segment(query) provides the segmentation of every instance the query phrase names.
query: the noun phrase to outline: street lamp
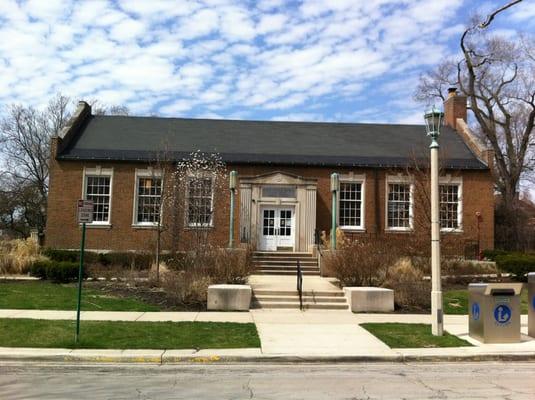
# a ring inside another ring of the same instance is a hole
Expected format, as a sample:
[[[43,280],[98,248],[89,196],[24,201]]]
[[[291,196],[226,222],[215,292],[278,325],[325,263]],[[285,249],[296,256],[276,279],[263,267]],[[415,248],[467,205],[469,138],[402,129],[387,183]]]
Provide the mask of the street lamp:
[[[440,261],[440,232],[439,209],[438,154],[439,145],[437,140],[440,133],[440,127],[443,121],[444,113],[440,111],[434,107],[424,115],[426,126],[427,135],[431,137],[430,153],[431,159],[431,279],[432,283],[431,300],[432,334],[436,336],[443,336],[443,304],[441,286]]]

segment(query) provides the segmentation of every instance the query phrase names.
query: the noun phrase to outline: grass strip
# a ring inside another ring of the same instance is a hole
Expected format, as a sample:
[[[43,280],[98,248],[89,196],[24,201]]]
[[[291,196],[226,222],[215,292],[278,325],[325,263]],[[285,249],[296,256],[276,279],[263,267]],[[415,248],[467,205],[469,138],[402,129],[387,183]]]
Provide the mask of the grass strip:
[[[392,348],[427,348],[450,347],[461,347],[472,346],[470,343],[446,332],[441,336],[433,336],[431,332],[431,325],[425,324],[395,323],[365,323],[360,325],[386,344]]]
[[[135,322],[81,321],[80,344],[74,345],[75,321],[44,320],[26,319],[0,319],[0,347],[74,348],[99,349],[190,349],[253,348],[260,347],[260,342],[255,325],[250,323],[181,322]]]
[[[32,281],[10,282],[0,282],[0,309],[31,309],[54,310],[76,310],[77,290],[76,284],[59,284],[43,281]],[[122,297],[118,297],[96,291],[89,288],[84,288],[82,298],[82,311],[161,311],[157,306],[145,303],[135,298]]]
[[[444,292],[443,294],[444,314],[452,314],[463,315],[468,314],[468,290],[464,289],[458,290],[449,290]],[[523,290],[521,297],[521,314],[528,314],[527,290]]]

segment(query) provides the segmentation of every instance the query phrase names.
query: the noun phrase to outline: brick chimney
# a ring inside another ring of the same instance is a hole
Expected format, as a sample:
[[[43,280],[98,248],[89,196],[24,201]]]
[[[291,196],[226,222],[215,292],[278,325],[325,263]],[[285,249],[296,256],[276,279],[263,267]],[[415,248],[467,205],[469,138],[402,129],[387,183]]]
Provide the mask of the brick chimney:
[[[445,125],[449,126],[456,130],[457,127],[456,119],[461,118],[465,123],[467,120],[467,100],[466,96],[459,95],[456,87],[452,87],[448,89],[448,98],[444,102],[444,121]]]

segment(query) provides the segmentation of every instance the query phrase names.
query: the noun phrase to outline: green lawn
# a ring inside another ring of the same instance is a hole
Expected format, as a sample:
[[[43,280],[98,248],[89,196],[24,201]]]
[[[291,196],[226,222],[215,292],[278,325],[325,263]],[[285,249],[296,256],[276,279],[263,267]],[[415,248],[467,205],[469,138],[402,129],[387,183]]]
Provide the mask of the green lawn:
[[[459,290],[453,290],[445,291],[443,295],[444,311],[445,314],[468,314],[468,290],[464,289]],[[528,310],[527,297],[527,290],[523,290],[521,298],[521,306],[522,314],[527,314]]]
[[[77,301],[77,284],[57,284],[44,281],[29,281],[15,282],[11,281],[3,282],[0,281],[0,309],[34,309],[57,310],[75,310]],[[158,307],[133,298],[123,298],[111,296],[91,289],[84,288],[82,299],[82,310],[87,311],[161,311]]]
[[[433,336],[431,332],[431,325],[423,324],[393,323],[366,323],[360,325],[386,344],[392,348],[424,348],[447,347],[459,347],[472,346],[470,343],[446,332],[441,336]]]
[[[61,321],[22,319],[0,319],[0,347],[94,348],[105,349],[192,349],[219,348],[247,348],[260,347],[260,341],[254,324],[248,323],[179,322],[117,322],[81,321],[80,342],[76,347],[74,343],[75,321]]]

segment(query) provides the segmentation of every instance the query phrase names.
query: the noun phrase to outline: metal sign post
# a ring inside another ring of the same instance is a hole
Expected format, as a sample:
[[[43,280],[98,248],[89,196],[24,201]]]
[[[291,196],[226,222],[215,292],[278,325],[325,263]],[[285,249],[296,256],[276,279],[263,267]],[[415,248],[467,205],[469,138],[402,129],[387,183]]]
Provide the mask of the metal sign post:
[[[78,212],[78,223],[82,223],[82,236],[80,250],[80,258],[78,282],[77,312],[76,323],[75,343],[78,344],[79,341],[80,325],[81,297],[82,293],[82,281],[83,275],[84,255],[85,242],[86,228],[86,223],[93,223],[93,202],[86,200],[78,200],[78,204],[77,208]]]

